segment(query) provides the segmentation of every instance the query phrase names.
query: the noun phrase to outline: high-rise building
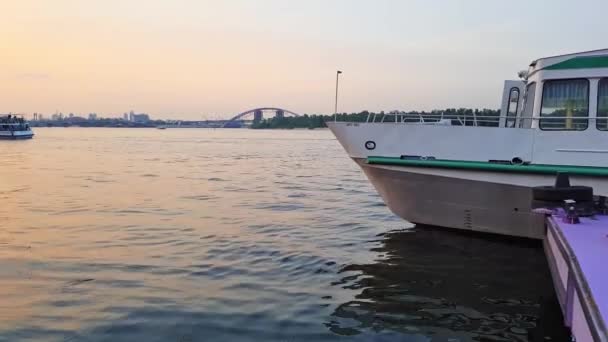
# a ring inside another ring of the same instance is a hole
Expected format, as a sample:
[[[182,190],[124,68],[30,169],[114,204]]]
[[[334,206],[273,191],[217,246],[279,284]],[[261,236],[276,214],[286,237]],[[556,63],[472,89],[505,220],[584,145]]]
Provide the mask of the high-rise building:
[[[256,110],[254,113],[254,122],[258,122],[262,120],[263,118],[263,111],[261,110]]]
[[[135,113],[131,114],[132,118],[131,122],[132,121],[136,123],[146,123],[150,120],[149,115],[144,113],[140,114],[133,114]]]

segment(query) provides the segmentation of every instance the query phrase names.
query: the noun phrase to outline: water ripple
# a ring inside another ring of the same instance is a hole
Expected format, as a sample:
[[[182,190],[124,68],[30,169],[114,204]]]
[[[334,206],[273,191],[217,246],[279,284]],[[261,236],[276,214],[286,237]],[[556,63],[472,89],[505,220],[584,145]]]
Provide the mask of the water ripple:
[[[0,173],[0,226],[0,341],[279,341],[560,341],[560,319],[540,247],[411,226],[390,213],[357,166],[349,160],[327,130],[258,131],[254,130],[194,130],[39,128],[35,139],[24,144],[3,144]]]

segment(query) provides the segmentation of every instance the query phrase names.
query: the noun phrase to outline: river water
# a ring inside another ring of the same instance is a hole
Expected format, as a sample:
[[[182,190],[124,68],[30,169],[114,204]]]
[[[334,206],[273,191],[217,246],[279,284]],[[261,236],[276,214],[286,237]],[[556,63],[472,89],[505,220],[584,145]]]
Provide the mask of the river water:
[[[0,141],[0,341],[462,341],[565,341],[547,267],[540,244],[483,235],[465,234],[428,227],[415,228],[391,214],[358,167],[346,155],[328,130],[261,131],[238,129],[176,129],[38,128],[32,141]]]

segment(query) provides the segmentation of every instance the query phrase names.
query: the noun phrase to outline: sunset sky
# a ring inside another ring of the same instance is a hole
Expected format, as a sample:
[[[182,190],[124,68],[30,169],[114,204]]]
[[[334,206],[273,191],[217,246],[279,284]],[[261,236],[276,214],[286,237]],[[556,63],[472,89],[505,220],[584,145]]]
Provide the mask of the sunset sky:
[[[607,47],[608,27],[605,23],[608,1],[550,1],[426,0],[214,0],[0,0],[0,112],[85,113],[96,112],[103,116],[115,116],[131,109],[151,114],[153,118],[225,118],[241,111],[260,106],[278,106],[300,113],[329,113],[333,112],[335,70],[342,69],[340,111],[430,109],[451,107],[498,108],[503,79],[512,79],[534,59],[545,56]]]

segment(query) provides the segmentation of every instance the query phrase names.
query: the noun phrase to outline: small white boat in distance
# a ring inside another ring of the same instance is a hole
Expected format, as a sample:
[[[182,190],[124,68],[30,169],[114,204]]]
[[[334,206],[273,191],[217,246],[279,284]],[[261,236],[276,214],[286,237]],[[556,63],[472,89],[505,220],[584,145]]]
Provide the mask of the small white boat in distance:
[[[381,116],[379,123],[371,114],[365,122],[327,122],[329,127],[351,158],[359,164],[391,210],[409,222],[527,237],[541,238],[544,233],[543,218],[531,212],[532,187],[552,185],[558,172],[568,172],[573,184],[593,187],[595,195],[608,196],[608,49],[538,59],[531,63],[528,70],[520,73],[521,80],[505,81],[500,116],[482,116],[474,114],[465,118],[444,115],[409,117],[404,113],[393,113]]]
[[[29,125],[22,115],[10,114],[6,115],[0,115],[0,139],[9,139],[13,140],[20,139],[31,139],[34,134]]]

